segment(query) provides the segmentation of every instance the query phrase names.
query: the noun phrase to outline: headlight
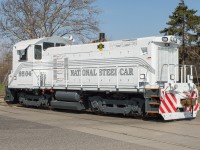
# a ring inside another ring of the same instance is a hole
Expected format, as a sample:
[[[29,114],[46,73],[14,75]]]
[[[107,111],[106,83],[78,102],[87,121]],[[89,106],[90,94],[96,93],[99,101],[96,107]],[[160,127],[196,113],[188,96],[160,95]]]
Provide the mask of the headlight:
[[[177,41],[177,38],[174,38],[174,42],[177,43],[178,39]]]
[[[168,42],[168,37],[162,37],[162,41],[164,42]]]
[[[174,38],[172,36],[170,39],[171,42],[174,42]]]
[[[175,37],[171,37],[170,40],[172,42],[177,43],[177,38]]]

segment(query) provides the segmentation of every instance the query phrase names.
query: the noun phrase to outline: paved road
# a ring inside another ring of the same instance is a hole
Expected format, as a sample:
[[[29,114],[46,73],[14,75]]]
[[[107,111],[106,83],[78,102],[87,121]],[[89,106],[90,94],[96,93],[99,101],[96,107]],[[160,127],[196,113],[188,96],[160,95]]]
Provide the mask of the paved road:
[[[172,149],[181,150],[200,150],[200,115],[194,120],[187,120],[166,122],[150,121],[143,121],[145,120],[127,118],[110,116],[100,116],[84,113],[64,112],[16,107],[11,107],[0,104],[0,149],[5,150],[52,150],[91,150],[113,150],[130,150],[134,149],[139,150],[151,150],[155,149],[166,150]]]

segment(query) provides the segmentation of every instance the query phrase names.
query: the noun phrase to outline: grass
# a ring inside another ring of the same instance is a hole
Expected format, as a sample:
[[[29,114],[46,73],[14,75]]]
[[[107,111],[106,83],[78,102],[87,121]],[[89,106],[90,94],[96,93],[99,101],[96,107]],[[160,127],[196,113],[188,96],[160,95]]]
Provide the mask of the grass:
[[[2,84],[0,84],[0,96],[5,94],[5,86]]]

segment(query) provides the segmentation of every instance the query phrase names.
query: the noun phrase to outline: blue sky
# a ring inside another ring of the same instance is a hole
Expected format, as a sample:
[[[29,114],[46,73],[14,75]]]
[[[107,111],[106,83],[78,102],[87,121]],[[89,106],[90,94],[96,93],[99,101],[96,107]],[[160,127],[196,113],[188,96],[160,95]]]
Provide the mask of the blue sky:
[[[169,15],[171,15],[180,1],[181,0],[97,0],[96,6],[101,9],[102,12],[99,19],[100,21],[100,26],[101,32],[105,32],[108,40],[124,39],[142,37],[151,36],[155,36],[162,35],[158,32],[167,26],[166,23],[169,19]],[[200,15],[200,0],[185,0],[185,4],[187,5],[189,9],[194,9],[198,11],[196,15]]]

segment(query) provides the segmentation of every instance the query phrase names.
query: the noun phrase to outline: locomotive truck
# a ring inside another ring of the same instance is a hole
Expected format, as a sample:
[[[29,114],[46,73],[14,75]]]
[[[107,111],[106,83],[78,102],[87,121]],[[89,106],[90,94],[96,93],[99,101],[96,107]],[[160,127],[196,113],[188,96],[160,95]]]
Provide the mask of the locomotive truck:
[[[180,65],[178,60],[179,56],[178,48],[180,41],[174,36],[150,37],[123,40],[109,41],[105,41],[105,35],[101,33],[99,40],[86,44],[74,44],[70,38],[56,37],[47,37],[22,41],[14,45],[13,50],[13,55],[12,70],[8,79],[8,87],[6,91],[5,101],[19,103],[24,106],[45,107],[50,107],[56,109],[65,109],[83,111],[91,111],[96,113],[113,114],[120,114],[134,116],[161,116],[165,120],[195,118],[199,109],[198,98],[198,91],[192,77],[196,76],[196,68],[192,65]]]

